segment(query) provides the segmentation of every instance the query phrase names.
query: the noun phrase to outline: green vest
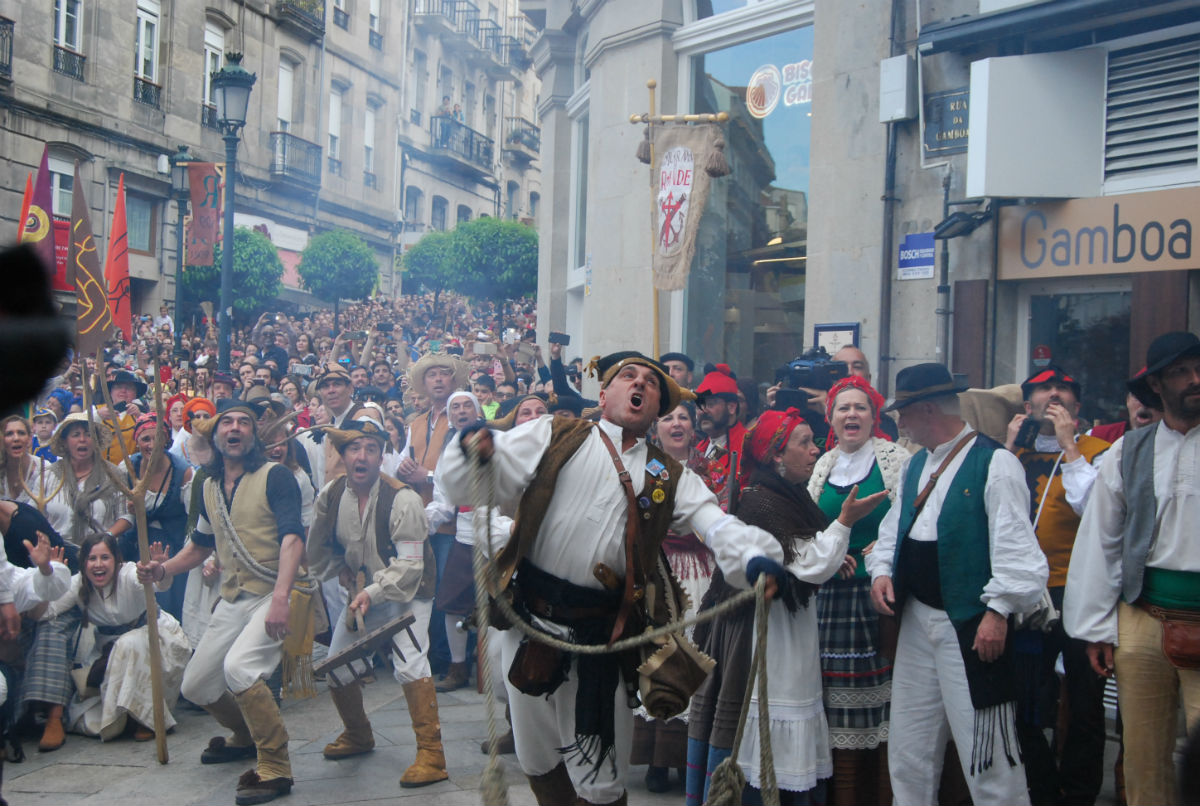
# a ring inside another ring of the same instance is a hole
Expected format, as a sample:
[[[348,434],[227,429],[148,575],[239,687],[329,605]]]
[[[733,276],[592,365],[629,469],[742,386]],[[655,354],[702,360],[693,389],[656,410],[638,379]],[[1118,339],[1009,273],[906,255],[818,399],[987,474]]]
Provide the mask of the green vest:
[[[854,578],[865,579],[869,578],[861,551],[877,538],[879,526],[891,505],[891,501],[886,499],[882,503],[852,526],[847,553],[855,557],[857,564]],[[843,503],[848,496],[851,488],[838,488],[827,480],[822,488],[817,504],[830,521],[834,520],[839,516]],[[878,462],[874,462],[868,476],[858,484],[859,489],[857,497],[861,499],[885,489],[883,478]]]
[[[967,452],[946,493],[937,521],[938,566],[943,601],[950,620],[956,628],[987,609],[979,598],[991,577],[989,528],[984,496],[990,462],[994,452],[1003,446],[981,433]],[[893,565],[893,569],[898,568],[905,535],[909,533],[915,519],[914,505],[919,492],[917,485],[930,452],[922,451],[912,458],[906,471]]]

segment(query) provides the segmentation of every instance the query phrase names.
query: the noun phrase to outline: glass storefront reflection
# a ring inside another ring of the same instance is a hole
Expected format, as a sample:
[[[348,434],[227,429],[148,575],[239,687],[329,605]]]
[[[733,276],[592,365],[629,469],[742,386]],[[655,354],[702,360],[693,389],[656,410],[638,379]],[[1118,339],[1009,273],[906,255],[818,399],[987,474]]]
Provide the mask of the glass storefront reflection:
[[[726,153],[733,174],[713,182],[700,227],[685,304],[685,351],[703,362],[727,361],[736,371],[766,381],[773,377],[774,369],[797,355],[803,347],[803,316],[810,156],[812,27],[804,27],[697,56],[692,59],[692,110],[699,113],[729,112],[731,118],[725,127]]]

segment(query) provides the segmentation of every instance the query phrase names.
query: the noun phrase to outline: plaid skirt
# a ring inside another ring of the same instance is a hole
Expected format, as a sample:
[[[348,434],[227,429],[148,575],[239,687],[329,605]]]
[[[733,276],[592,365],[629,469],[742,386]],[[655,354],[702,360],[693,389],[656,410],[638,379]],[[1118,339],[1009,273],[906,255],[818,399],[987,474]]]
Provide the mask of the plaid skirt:
[[[70,677],[70,670],[77,644],[81,618],[80,611],[75,607],[54,618],[37,623],[32,645],[26,658],[21,697],[22,708],[33,702],[48,703],[54,705],[67,705],[74,694],[74,685]]]
[[[890,713],[892,664],[890,660],[880,656],[877,651],[879,643],[878,615],[870,604],[871,579],[856,577],[846,580],[835,577],[822,585],[817,600],[824,701],[831,745],[835,749],[872,749],[887,741]]]

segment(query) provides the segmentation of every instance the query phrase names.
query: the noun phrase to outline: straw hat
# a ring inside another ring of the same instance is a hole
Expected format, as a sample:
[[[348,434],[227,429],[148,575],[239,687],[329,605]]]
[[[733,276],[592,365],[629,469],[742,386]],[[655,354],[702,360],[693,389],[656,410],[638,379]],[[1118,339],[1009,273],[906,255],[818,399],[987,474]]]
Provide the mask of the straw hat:
[[[465,386],[469,378],[469,366],[458,357],[442,353],[427,353],[418,360],[409,370],[410,387],[418,393],[429,396],[424,380],[425,374],[431,369],[438,367],[449,369],[454,375],[454,388],[461,388]]]
[[[61,458],[65,457],[67,453],[65,439],[67,430],[76,423],[82,423],[84,427],[88,429],[88,417],[86,413],[76,412],[67,415],[57,427],[48,444],[52,452]],[[107,449],[112,439],[111,429],[102,426],[101,421],[97,421],[96,431],[98,435],[100,451],[101,454]]]

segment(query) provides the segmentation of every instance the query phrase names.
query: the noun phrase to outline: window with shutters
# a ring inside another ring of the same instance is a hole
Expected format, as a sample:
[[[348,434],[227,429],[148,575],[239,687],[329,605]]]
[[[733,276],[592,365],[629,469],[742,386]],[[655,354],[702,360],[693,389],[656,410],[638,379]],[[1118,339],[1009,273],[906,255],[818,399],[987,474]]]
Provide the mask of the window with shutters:
[[[1200,181],[1200,33],[1190,35],[1114,50],[1109,53],[1107,82],[1104,173],[1107,191]]]

